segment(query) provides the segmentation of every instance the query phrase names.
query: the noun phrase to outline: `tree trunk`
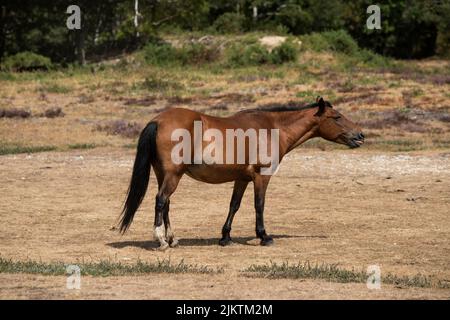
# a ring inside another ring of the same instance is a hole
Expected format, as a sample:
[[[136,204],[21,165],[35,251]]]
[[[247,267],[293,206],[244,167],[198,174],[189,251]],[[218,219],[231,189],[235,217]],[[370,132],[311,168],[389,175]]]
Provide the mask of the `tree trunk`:
[[[5,27],[6,11],[6,7],[1,5],[0,10],[0,56],[0,61],[2,60],[5,53],[6,47],[6,36]]]
[[[138,9],[139,11],[138,4],[138,0],[135,0],[135,10],[134,23],[136,30],[136,38],[139,38],[140,34],[139,36],[138,21],[139,12]]]
[[[79,63],[79,64],[84,66],[86,64],[85,55],[85,37],[84,33],[83,28],[79,30],[77,30],[76,35],[76,47],[77,59]]]

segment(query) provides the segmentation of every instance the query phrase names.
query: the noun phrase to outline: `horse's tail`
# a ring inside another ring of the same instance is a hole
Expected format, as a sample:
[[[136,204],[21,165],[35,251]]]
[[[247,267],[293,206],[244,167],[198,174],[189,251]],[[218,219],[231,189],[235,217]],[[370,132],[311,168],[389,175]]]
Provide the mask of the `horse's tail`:
[[[148,187],[151,165],[156,158],[156,146],[157,122],[150,122],[141,132],[137,147],[137,153],[136,155],[131,179],[127,194],[127,198],[122,211],[120,221],[120,232],[125,233],[131,224],[134,216],[144,197]]]

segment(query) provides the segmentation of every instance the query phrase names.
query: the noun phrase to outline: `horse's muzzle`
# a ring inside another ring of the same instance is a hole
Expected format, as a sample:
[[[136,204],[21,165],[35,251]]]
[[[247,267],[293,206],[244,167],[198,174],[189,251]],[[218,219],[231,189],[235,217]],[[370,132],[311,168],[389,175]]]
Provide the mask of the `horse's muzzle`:
[[[352,135],[349,137],[347,137],[347,145],[351,148],[357,148],[361,146],[364,142],[364,138],[365,138],[364,134],[361,132],[359,132],[359,133]]]

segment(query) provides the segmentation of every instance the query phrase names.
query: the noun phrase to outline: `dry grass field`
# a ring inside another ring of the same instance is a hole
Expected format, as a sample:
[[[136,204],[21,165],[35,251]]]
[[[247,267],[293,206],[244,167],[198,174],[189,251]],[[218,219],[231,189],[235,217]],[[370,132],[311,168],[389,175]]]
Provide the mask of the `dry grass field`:
[[[450,62],[442,60],[408,61],[389,68],[350,68],[344,58],[336,55],[305,51],[297,62],[279,66],[228,68],[216,66],[158,67],[146,65],[135,55],[93,66],[87,69],[0,75],[0,274],[0,299],[92,299],[136,298],[153,299],[187,298],[264,299],[450,299]],[[274,237],[275,245],[261,248],[255,238],[252,188],[248,189],[234,223],[232,233],[235,243],[227,248],[218,245],[221,227],[226,217],[233,184],[207,185],[185,177],[171,200],[171,220],[181,245],[162,253],[154,250],[157,245],[152,236],[155,179],[152,175],[148,194],[129,232],[122,236],[114,229],[128,185],[134,158],[136,136],[144,125],[159,112],[170,107],[184,107],[222,116],[248,108],[271,104],[310,103],[320,94],[339,110],[364,128],[367,143],[356,151],[318,140],[309,141],[286,158],[270,184],[266,204],[266,228]],[[65,274],[45,271],[46,267],[56,263],[75,264],[95,263],[100,274],[108,268],[108,275],[82,274],[80,290],[67,290]],[[299,270],[252,272],[250,267],[268,265],[307,263],[337,267],[339,271],[302,276]],[[180,271],[162,268],[155,271],[114,273],[114,266],[132,266],[138,263],[154,264],[169,259],[174,266],[182,261],[190,266]],[[369,265],[379,265],[385,281],[380,290],[369,290],[364,282],[351,277],[364,272]],[[26,268],[19,262],[30,263]]]

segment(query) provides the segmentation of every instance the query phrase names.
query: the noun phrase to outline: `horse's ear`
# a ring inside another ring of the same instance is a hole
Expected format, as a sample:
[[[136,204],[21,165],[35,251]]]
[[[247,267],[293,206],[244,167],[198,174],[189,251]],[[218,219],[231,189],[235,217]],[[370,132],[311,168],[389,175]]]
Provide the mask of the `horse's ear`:
[[[316,99],[316,103],[318,104],[319,108],[315,115],[316,116],[320,116],[322,115],[324,111],[326,106],[325,102],[322,97],[318,96]]]

